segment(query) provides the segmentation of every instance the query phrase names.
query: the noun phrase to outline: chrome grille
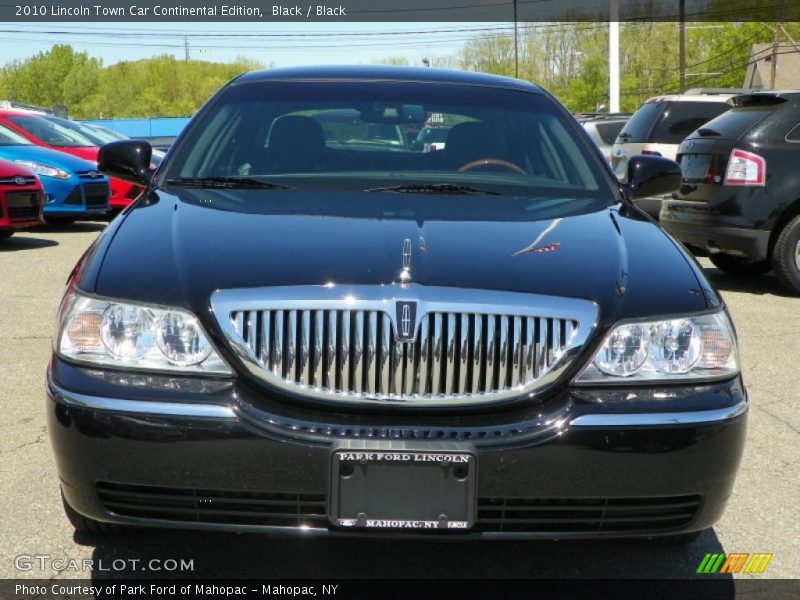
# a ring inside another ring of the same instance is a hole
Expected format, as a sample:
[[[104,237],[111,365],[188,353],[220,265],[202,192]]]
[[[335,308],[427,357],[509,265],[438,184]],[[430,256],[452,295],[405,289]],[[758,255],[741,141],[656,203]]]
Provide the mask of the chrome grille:
[[[489,393],[523,387],[546,373],[562,355],[578,324],[571,320],[504,315],[434,312],[422,317],[415,343],[396,342],[389,313],[377,311],[321,310],[236,311],[231,315],[237,331],[264,368],[276,377],[295,384],[324,390],[378,397],[443,396]]]
[[[593,303],[563,298],[566,310],[552,310],[552,298],[540,313],[536,306],[537,297],[524,296],[531,306],[518,306],[502,293],[495,294],[498,300],[496,309],[486,302],[442,302],[420,299],[414,342],[397,341],[393,318],[394,298],[371,299],[339,301],[324,298],[276,301],[236,301],[236,291],[216,292],[212,304],[226,336],[254,374],[289,391],[330,400],[364,400],[424,404],[459,404],[498,400],[534,391],[548,383],[567,362],[566,355],[582,345],[597,313]],[[464,296],[487,293],[464,290]],[[355,308],[339,308],[347,304],[356,304]],[[520,294],[507,294],[520,301]],[[436,310],[445,305],[451,310]]]

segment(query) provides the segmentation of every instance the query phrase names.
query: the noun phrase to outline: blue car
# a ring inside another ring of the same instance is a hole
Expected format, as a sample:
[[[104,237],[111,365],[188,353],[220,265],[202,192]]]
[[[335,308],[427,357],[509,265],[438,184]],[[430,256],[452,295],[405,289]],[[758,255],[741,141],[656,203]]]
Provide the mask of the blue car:
[[[62,152],[37,146],[18,134],[0,124],[0,158],[21,164],[38,175],[46,197],[43,209],[45,220],[67,222],[80,218],[104,215],[109,209],[109,183],[107,178],[97,171],[95,164]]]

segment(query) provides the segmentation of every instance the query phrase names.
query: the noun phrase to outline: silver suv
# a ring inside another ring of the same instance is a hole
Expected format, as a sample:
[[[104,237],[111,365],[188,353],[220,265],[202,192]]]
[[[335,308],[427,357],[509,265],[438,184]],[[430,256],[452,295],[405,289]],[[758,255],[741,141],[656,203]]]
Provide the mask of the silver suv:
[[[611,155],[611,165],[620,181],[625,181],[629,157],[646,154],[660,156],[674,160],[679,146],[685,137],[712,119],[731,108],[726,102],[730,98],[747,90],[726,88],[722,89],[697,88],[688,90],[684,93],[658,96],[648,99],[633,115],[627,122],[614,143]],[[648,197],[636,200],[636,205],[658,220],[662,197]]]

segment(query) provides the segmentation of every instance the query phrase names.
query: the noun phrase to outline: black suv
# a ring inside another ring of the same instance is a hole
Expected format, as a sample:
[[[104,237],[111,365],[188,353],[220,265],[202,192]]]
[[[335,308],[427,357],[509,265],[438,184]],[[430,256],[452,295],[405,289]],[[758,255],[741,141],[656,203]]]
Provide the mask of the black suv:
[[[635,112],[622,129],[613,145],[611,153],[611,165],[620,180],[625,181],[629,158],[640,155],[662,156],[671,160],[675,160],[679,145],[688,134],[731,108],[725,101],[748,90],[741,89],[717,88],[694,88],[680,94],[669,94],[650,98]],[[669,197],[659,196],[636,198],[635,204],[654,218],[658,219],[662,201]]]
[[[774,92],[740,94],[729,101],[733,108],[697,130],[682,143],[677,157],[682,167],[682,185],[678,193],[663,205],[660,217],[663,226],[686,245],[708,251],[715,266],[733,275],[750,276],[765,274],[773,269],[779,280],[792,292],[800,294],[800,180],[796,163],[800,144],[800,91]]]

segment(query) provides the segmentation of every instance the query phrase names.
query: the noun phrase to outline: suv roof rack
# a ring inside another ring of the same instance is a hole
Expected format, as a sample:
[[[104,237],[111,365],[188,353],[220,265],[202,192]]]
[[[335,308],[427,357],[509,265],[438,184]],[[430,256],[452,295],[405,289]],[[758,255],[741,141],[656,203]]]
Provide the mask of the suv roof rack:
[[[711,95],[734,94],[738,94],[755,91],[754,89],[738,88],[692,88],[687,90],[682,94],[687,95]]]
[[[59,104],[54,104],[52,109],[42,107],[11,100],[0,100],[0,109],[15,110],[59,117],[64,118],[68,118],[68,110],[66,106]]]
[[[0,100],[0,108],[5,109],[22,110],[20,111],[32,112],[51,115],[54,114],[52,110],[37,106],[19,102],[10,100]]]

